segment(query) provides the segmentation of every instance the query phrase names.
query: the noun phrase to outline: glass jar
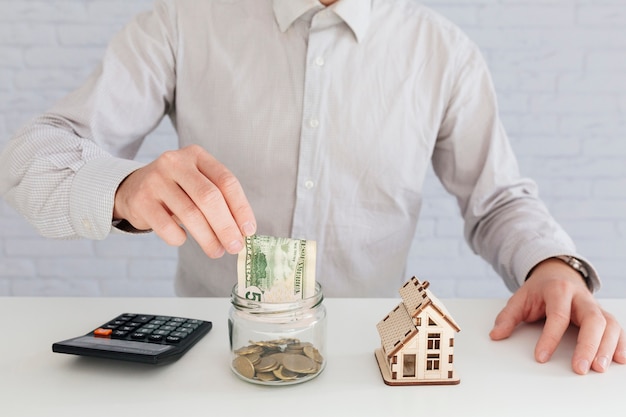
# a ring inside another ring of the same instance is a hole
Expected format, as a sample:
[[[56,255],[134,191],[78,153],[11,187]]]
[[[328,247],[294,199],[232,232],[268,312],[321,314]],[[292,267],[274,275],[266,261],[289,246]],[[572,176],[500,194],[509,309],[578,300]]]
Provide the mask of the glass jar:
[[[246,381],[264,385],[285,385],[301,383],[312,379],[322,372],[326,364],[326,310],[323,304],[323,294],[320,284],[316,283],[315,294],[309,298],[283,303],[270,303],[247,299],[239,295],[235,284],[231,294],[231,306],[228,320],[231,355],[231,368],[236,375]]]

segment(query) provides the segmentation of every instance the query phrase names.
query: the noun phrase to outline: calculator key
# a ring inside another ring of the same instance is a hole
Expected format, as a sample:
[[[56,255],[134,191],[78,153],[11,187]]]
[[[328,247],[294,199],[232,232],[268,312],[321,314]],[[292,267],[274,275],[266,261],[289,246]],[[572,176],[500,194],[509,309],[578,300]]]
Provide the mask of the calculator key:
[[[141,333],[147,335],[152,334],[153,330],[151,329],[139,329],[135,332],[137,333]]]
[[[154,318],[154,316],[144,315],[139,315],[133,319],[134,322],[145,323],[147,323]]]
[[[171,333],[171,337],[183,338],[187,337],[188,333],[184,332],[177,332],[179,331]]]
[[[109,338],[110,337],[112,333],[112,329],[99,328],[93,331],[95,337],[105,338]]]
[[[154,342],[159,342],[163,341],[165,337],[164,335],[156,334],[151,334],[148,338],[149,341]]]
[[[169,335],[170,331],[161,329],[156,329],[158,330],[154,330],[152,334],[155,334],[165,336]]]
[[[182,339],[183,338],[172,336],[171,335],[166,337],[166,342],[174,344],[179,343]]]
[[[194,330],[192,329],[181,327],[180,327],[175,330],[176,332],[185,333],[185,335],[186,335],[192,332]]]
[[[136,332],[132,334],[131,335],[130,337],[135,340],[140,340],[145,339],[148,335],[149,334]]]
[[[116,330],[115,329],[111,335],[111,338],[116,339],[123,339],[127,337],[128,333],[127,331]]]

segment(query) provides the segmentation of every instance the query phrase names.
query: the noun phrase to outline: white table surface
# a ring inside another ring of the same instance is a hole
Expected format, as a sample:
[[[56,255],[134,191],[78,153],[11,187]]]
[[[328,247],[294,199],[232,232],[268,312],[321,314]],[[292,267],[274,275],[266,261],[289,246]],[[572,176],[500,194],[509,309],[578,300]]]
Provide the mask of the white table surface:
[[[167,415],[212,416],[433,416],[626,416],[626,366],[613,364],[606,373],[578,376],[571,371],[570,361],[576,332],[569,331],[550,363],[538,365],[533,358],[533,349],[542,327],[536,324],[521,326],[509,340],[492,342],[488,336],[494,319],[506,300],[448,299],[442,300],[461,327],[455,342],[455,364],[462,383],[452,386],[387,386],[383,382],[373,353],[380,343],[375,324],[397,305],[399,299],[328,299],[324,300],[328,313],[328,338],[327,367],[321,375],[306,383],[282,387],[265,387],[242,381],[230,371],[227,320],[229,299],[216,298],[0,298],[3,341],[0,362],[0,416],[163,416]],[[84,334],[122,312],[129,312],[184,316],[213,321],[213,330],[178,361],[162,367],[52,353],[51,346],[53,342]],[[604,299],[601,304],[626,324],[626,303],[622,300]]]

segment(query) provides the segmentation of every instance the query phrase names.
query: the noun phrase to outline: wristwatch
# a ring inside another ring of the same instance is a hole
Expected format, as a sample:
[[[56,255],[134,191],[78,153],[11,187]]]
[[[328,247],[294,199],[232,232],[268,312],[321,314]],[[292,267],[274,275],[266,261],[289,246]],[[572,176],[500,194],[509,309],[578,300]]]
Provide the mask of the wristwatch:
[[[576,258],[571,256],[564,255],[562,256],[556,256],[555,258],[560,260],[564,262],[579,273],[583,278],[588,287],[590,283],[589,280],[589,273],[583,262]]]

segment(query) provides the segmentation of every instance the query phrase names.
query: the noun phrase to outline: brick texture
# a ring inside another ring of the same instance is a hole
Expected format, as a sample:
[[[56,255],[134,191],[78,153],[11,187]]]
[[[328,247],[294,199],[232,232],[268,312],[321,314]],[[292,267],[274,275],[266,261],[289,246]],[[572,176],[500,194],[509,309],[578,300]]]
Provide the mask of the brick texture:
[[[626,297],[623,267],[626,257],[626,38],[626,11],[622,0],[428,0],[424,2],[463,28],[480,46],[490,66],[499,97],[500,110],[523,173],[534,178],[549,209],[574,237],[580,251],[593,261],[605,283],[599,297]],[[0,147],[24,123],[81,83],[99,60],[108,40],[132,15],[151,6],[153,0],[0,0]],[[115,235],[102,242],[44,240],[14,211],[0,200],[0,296],[173,296],[173,282],[177,253],[153,235],[133,237]],[[432,282],[439,297],[508,297],[507,290],[491,268],[473,254],[464,242],[458,209],[431,172],[426,184],[424,208],[407,265],[407,278],[412,275]],[[147,162],[176,144],[172,128],[166,123],[148,138],[138,158]]]

